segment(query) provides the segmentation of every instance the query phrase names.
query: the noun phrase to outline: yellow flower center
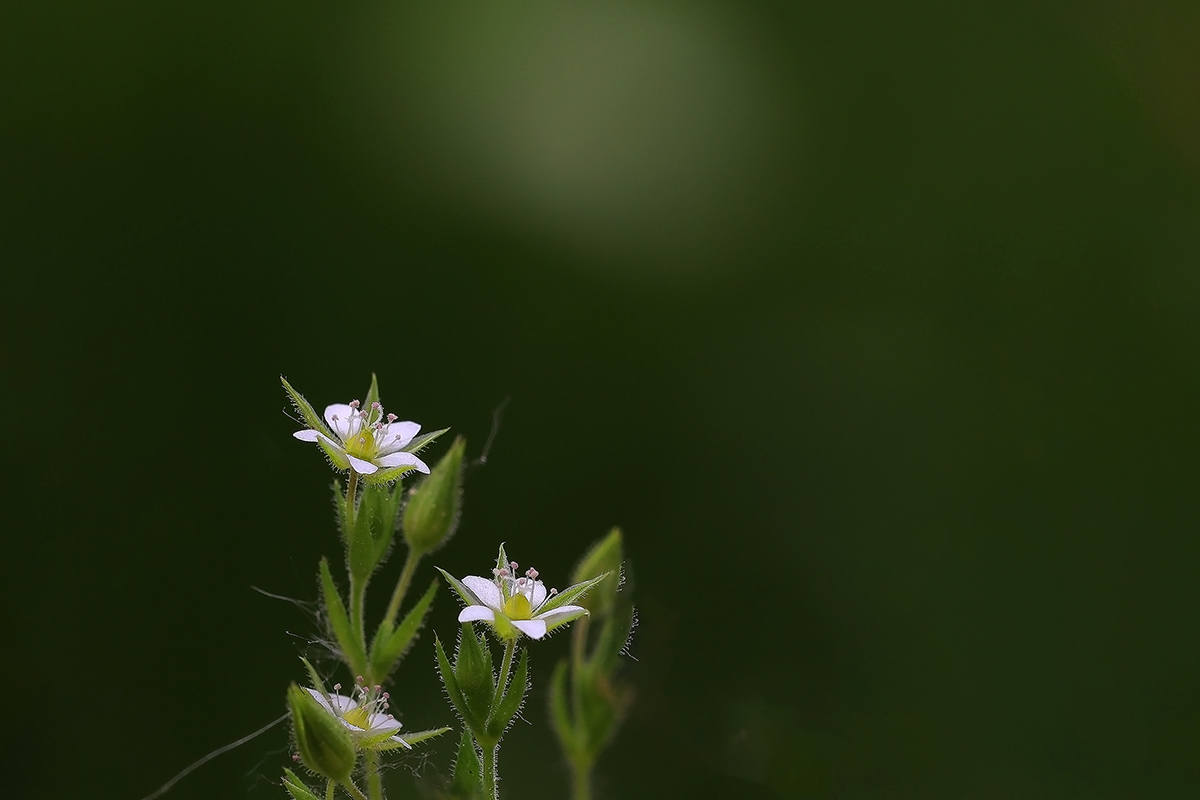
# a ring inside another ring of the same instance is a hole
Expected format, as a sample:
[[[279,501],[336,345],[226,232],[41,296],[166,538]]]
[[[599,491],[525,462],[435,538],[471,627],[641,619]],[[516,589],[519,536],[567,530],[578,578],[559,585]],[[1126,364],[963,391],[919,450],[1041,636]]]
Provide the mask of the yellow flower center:
[[[374,438],[370,428],[365,427],[348,439],[345,443],[345,448],[347,453],[361,459],[370,460],[375,453],[376,448]]]
[[[503,607],[503,613],[511,619],[522,620],[527,620],[531,618],[533,609],[529,600],[525,594],[519,593],[509,598],[505,603]]]
[[[343,719],[355,726],[365,730],[370,729],[370,711],[361,705],[348,711],[343,714]]]

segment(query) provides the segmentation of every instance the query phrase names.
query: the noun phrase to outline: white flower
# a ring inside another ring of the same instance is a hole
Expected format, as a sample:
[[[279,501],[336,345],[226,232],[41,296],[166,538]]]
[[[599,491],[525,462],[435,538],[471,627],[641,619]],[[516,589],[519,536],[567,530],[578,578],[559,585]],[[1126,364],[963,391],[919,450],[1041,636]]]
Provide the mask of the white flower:
[[[327,695],[315,689],[306,689],[313,698],[327,711],[339,719],[352,735],[366,746],[379,749],[380,745],[397,744],[411,750],[411,745],[398,735],[394,735],[403,725],[390,714],[386,713],[389,695],[378,686],[371,688],[364,687],[361,676],[355,689],[358,700],[336,693],[341,684],[334,685],[335,692]]]
[[[459,581],[444,571],[439,569],[467,605],[457,617],[460,622],[483,621],[489,623],[502,639],[512,639],[522,634],[538,640],[551,631],[589,612],[581,606],[572,605],[571,601],[580,598],[604,576],[577,584],[560,593],[553,589],[547,591],[536,570],[528,569],[523,577],[517,577],[517,562],[508,562],[502,545],[497,565],[491,579],[479,576],[468,576]]]
[[[337,467],[343,469],[349,468],[362,475],[372,475],[382,470],[404,470],[413,469],[428,474],[429,467],[413,453],[407,451],[430,441],[428,437],[413,443],[422,426],[410,421],[398,421],[395,414],[384,415],[382,406],[374,401],[368,410],[360,410],[360,404],[357,400],[347,404],[333,404],[326,407],[323,416],[329,427],[329,433],[311,427],[294,433],[298,440],[319,443]]]

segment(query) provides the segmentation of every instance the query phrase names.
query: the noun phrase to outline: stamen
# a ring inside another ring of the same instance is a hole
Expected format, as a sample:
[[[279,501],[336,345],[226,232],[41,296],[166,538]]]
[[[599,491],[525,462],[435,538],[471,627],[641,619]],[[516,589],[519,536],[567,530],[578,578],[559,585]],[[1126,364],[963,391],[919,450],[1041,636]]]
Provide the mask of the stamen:
[[[360,406],[360,401],[356,399],[357,400],[352,400],[349,404],[350,407],[357,410]]]

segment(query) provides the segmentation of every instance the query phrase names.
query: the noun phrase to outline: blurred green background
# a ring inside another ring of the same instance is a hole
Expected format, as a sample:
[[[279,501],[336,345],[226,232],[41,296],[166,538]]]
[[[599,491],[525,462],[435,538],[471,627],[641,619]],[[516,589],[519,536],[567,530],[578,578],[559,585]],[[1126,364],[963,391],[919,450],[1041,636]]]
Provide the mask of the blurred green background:
[[[0,8],[0,311],[0,400],[5,426],[4,645],[0,785],[4,797],[141,799],[197,757],[275,718],[315,625],[301,610],[250,588],[312,600],[319,556],[337,557],[326,467],[312,447],[292,440],[281,372],[319,407],[363,395],[375,370],[388,408],[429,428],[453,426],[479,453],[498,403],[512,398],[487,465],[469,473],[463,527],[435,562],[460,575],[486,569],[499,541],[554,583],[612,523],[626,529],[641,616],[627,675],[639,685],[638,706],[599,770],[601,798],[1195,798],[1200,791],[1196,638],[1200,327],[1200,16],[1193,3],[519,2],[469,4],[236,2],[180,4],[44,2]],[[535,646],[535,698],[501,754],[506,798],[563,798],[568,784],[545,721],[544,688],[566,636]],[[276,780],[289,755],[283,726],[182,781],[167,798],[282,798]],[[405,663],[393,693],[410,728],[452,721],[434,677],[428,632]],[[396,769],[393,797],[412,796],[409,773],[447,771],[454,743],[444,740]],[[442,593],[432,624],[452,638],[456,603]]]

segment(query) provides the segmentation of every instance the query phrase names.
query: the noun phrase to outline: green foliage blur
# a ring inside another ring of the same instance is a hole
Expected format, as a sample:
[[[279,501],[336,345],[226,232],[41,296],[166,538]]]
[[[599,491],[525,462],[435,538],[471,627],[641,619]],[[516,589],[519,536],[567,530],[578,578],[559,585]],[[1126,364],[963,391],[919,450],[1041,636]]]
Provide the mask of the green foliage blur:
[[[622,676],[637,692],[620,732],[596,764],[596,798],[1194,798],[1200,791],[1200,701],[1196,690],[1200,479],[1200,15],[1186,2],[1041,3],[523,2],[480,4],[217,2],[190,4],[49,0],[0,6],[0,407],[5,423],[3,557],[6,622],[0,797],[141,799],[197,758],[277,718],[320,629],[312,617],[321,557],[340,568],[328,469],[314,447],[294,441],[280,373],[318,406],[351,400],[374,371],[389,411],[450,433],[427,451],[432,464],[462,435],[466,489],[457,534],[429,560],[454,575],[481,574],[503,541],[561,589],[587,545],[618,524],[637,574],[638,624]],[[533,692],[505,740],[502,793],[523,800],[566,797],[569,781],[545,708],[554,667],[571,645],[563,634],[529,654]],[[282,725],[183,779],[165,798],[285,798],[278,778],[293,752]],[[458,605],[444,586],[390,693],[407,730],[456,724],[436,678],[433,632],[454,643]],[[451,773],[457,730],[388,774],[390,797]],[[477,461],[504,400],[509,400],[485,464]]]

